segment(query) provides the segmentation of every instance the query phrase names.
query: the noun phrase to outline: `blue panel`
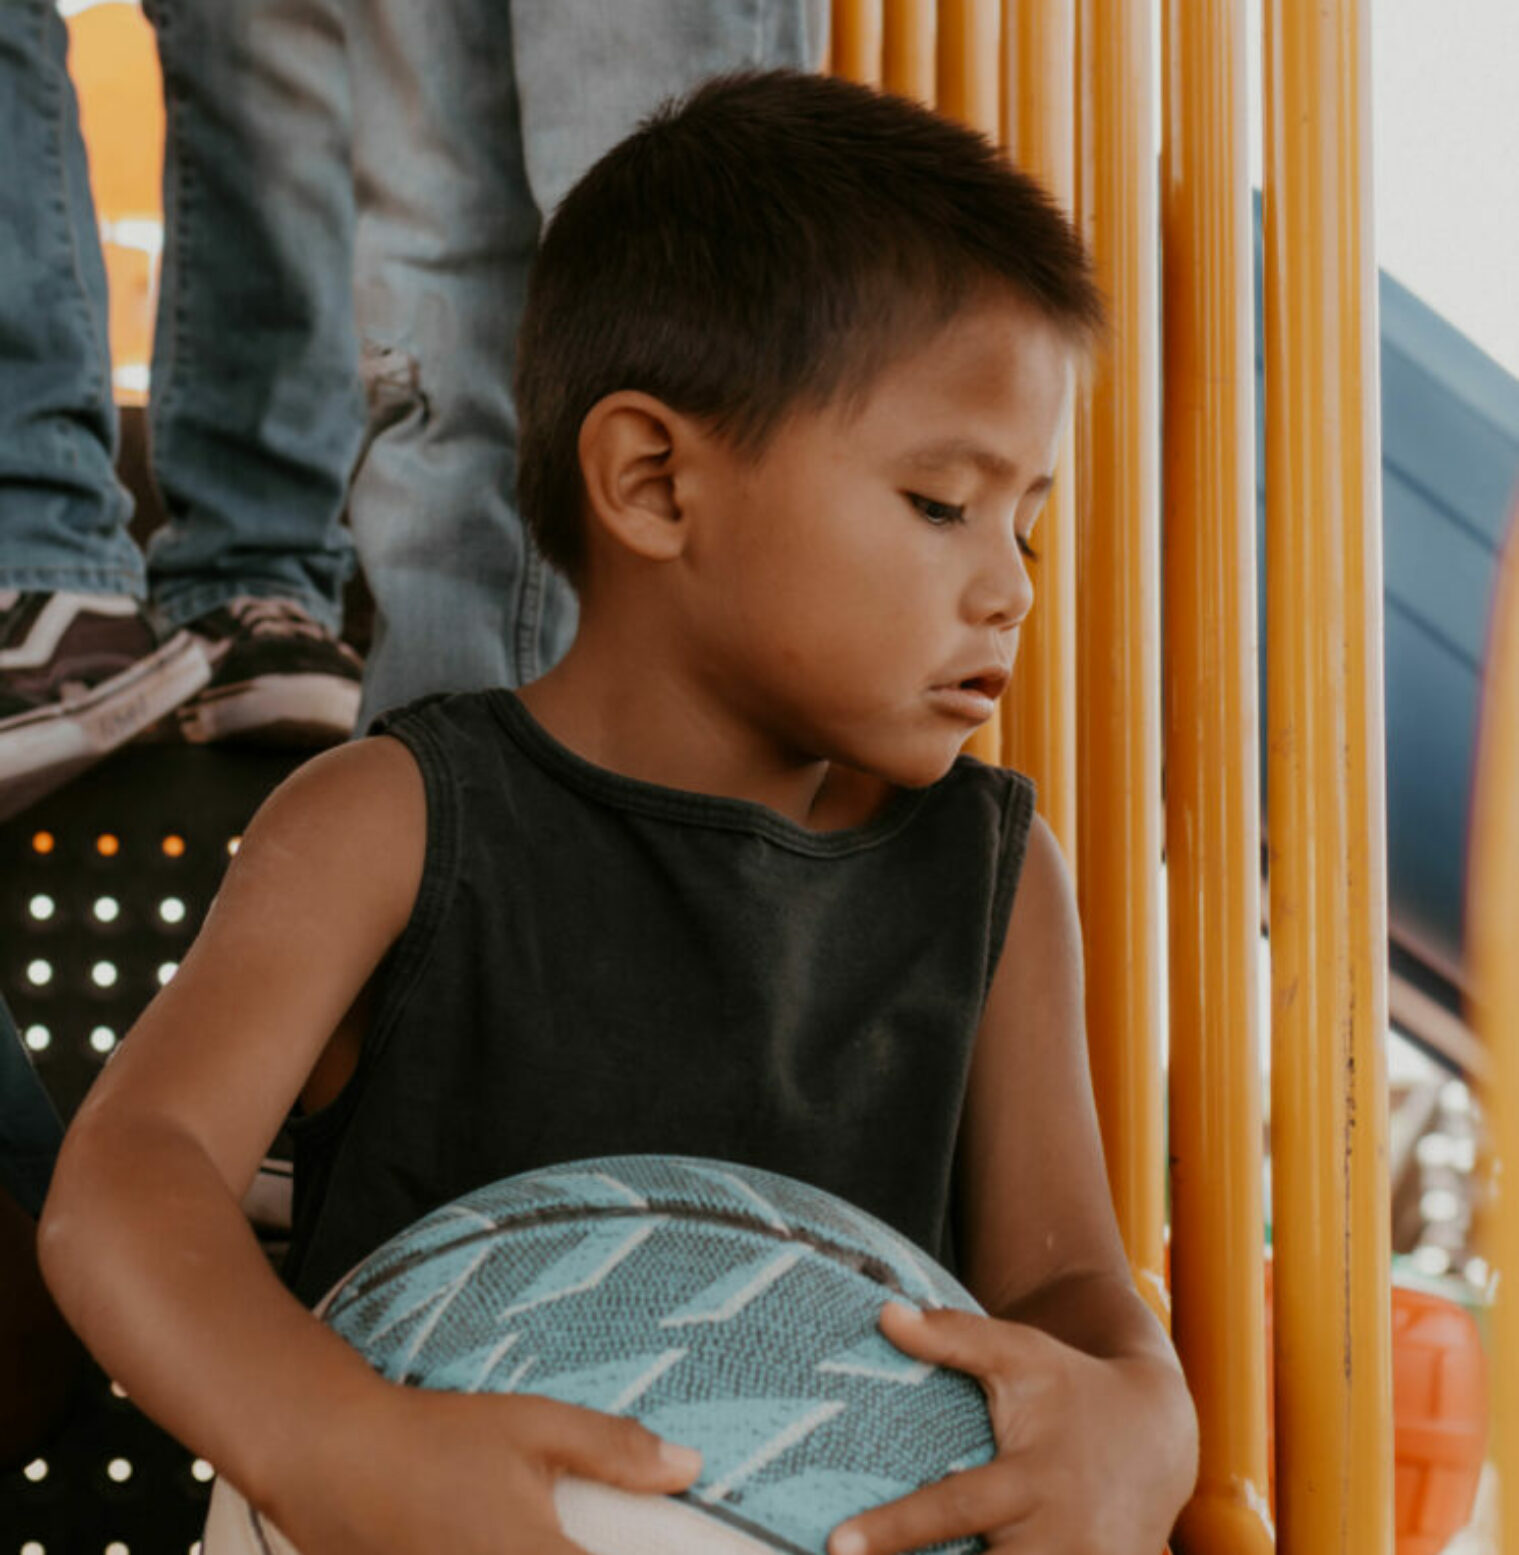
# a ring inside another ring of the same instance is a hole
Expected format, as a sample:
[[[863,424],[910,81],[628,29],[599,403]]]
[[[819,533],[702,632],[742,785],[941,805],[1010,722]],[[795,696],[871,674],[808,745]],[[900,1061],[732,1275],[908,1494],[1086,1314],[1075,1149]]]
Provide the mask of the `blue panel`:
[[[1519,382],[1393,278],[1383,274],[1379,299],[1381,334],[1388,852],[1391,927],[1399,942],[1439,971],[1461,964],[1464,863],[1480,677],[1497,556],[1519,486]],[[1262,664],[1260,692],[1265,717],[1264,452],[1260,207],[1257,196],[1256,295],[1258,554]],[[1261,739],[1263,803],[1267,742]]]
[[[1412,485],[1390,460],[1384,460],[1384,568],[1387,599],[1421,627],[1423,635],[1459,659],[1472,679],[1478,674],[1485,650],[1487,621],[1494,578],[1495,551],[1485,540],[1423,490]]]
[[[1436,965],[1459,962],[1463,919],[1463,867],[1477,709],[1476,679],[1472,669],[1434,641],[1409,617],[1390,605],[1385,622],[1387,705],[1390,916],[1394,932],[1411,948],[1423,950]]]

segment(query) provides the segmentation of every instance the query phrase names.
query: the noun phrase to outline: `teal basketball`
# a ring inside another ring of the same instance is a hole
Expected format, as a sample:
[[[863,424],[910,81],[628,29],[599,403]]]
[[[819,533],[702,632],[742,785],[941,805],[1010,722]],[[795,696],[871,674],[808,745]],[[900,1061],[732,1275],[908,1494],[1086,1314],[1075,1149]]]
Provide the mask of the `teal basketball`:
[[[459,1391],[534,1394],[637,1419],[657,1433],[703,1452],[702,1477],[680,1497],[637,1496],[584,1481],[563,1481],[557,1501],[567,1535],[598,1555],[765,1555],[777,1551],[822,1555],[829,1531],[850,1516],[992,1457],[994,1444],[980,1386],[969,1377],[907,1358],[876,1331],[884,1301],[980,1311],[970,1294],[920,1250],[880,1221],[825,1192],[777,1174],[708,1160],[641,1155],[575,1162],[503,1180],[438,1209],[372,1254],[335,1287],[321,1307],[323,1318],[393,1382]],[[290,1548],[220,1486],[205,1544],[207,1555]],[[960,1552],[982,1547],[972,1539],[939,1548]]]

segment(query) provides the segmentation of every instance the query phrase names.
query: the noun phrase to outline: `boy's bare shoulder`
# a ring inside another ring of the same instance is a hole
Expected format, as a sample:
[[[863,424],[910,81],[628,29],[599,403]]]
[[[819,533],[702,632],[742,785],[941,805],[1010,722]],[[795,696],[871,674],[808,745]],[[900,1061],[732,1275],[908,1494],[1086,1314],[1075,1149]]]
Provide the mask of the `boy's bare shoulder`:
[[[218,902],[222,909],[242,907],[247,898],[282,890],[348,907],[355,919],[369,921],[368,935],[397,936],[409,917],[423,869],[427,830],[427,810],[423,780],[415,759],[399,740],[380,735],[343,745],[311,758],[288,777],[265,801],[247,830]]]
[[[296,768],[270,795],[259,815],[335,805],[356,807],[361,813],[376,808],[422,809],[424,784],[415,759],[400,740],[388,735],[375,735],[342,744],[315,755]]]
[[[261,851],[277,840],[313,848],[323,855],[385,840],[391,852],[405,852],[412,843],[419,848],[425,843],[426,805],[422,775],[413,756],[399,740],[382,734],[335,747],[306,760],[267,797],[248,829],[244,842]]]
[[[1081,935],[1073,880],[1067,861],[1047,821],[1036,811],[1032,818],[1024,857],[1005,940],[1003,962],[998,974],[1069,977],[1073,973],[1079,985],[1081,974]]]

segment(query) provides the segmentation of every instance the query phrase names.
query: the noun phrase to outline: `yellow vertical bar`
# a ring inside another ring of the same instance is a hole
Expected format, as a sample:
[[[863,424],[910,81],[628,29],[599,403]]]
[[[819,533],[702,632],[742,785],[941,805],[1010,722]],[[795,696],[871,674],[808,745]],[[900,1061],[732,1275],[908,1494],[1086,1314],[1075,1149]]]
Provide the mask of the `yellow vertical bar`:
[[[1041,810],[1074,870],[1077,860],[1076,795],[1076,490],[1075,431],[1071,426],[1059,452],[1056,478],[1035,535],[1038,559],[1032,566],[1037,604],[1022,629],[1017,670],[1003,703],[1003,762],[1030,775],[1037,784]],[[1003,139],[1014,162],[1042,183],[1071,215],[1075,208],[1075,0],[1003,0]]]
[[[833,0],[831,18],[829,70],[831,74],[868,85],[879,86],[882,81],[883,53],[883,27],[882,0]]]
[[[1509,1555],[1519,1552],[1519,956],[1514,955],[1515,924],[1519,922],[1519,514],[1517,510],[1497,571],[1485,670],[1468,865],[1468,939],[1473,992],[1471,1018],[1487,1050],[1491,1070],[1484,1093],[1499,1169],[1496,1205],[1488,1218],[1487,1251],[1499,1277],[1491,1317],[1491,1378],[1495,1458],[1499,1473],[1500,1550]]]
[[[1245,0],[1164,0],[1163,252],[1166,721],[1166,830],[1170,936],[1170,1128],[1173,1331],[1200,1415],[1199,1486],[1175,1530],[1178,1555],[1266,1555],[1273,1547],[1266,1451],[1261,1092],[1256,973],[1260,907],[1252,234],[1246,108]]]
[[[1388,1195],[1386,1176],[1386,897],[1377,298],[1371,219],[1369,0],[1266,0],[1266,271],[1268,767],[1273,1006],[1272,1080],[1278,1528],[1283,1555],[1389,1555],[1393,1548]]]
[[[997,140],[1001,129],[1000,79],[1001,47],[1001,0],[939,0],[935,101],[940,111]],[[998,764],[1002,755],[1001,708],[971,737],[964,749],[984,761]]]
[[[1163,1144],[1161,1087],[1160,856],[1158,229],[1150,0],[1081,0],[1078,13],[1079,213],[1112,314],[1111,347],[1095,371],[1078,434],[1080,461],[1078,676],[1078,884],[1086,951],[1088,1024],[1093,1077],[1115,1207],[1137,1282],[1158,1312],[1167,1310],[1163,1262]]]
[[[884,0],[883,21],[883,83],[887,90],[933,105],[936,95],[936,0]]]
[[[1001,126],[1000,81],[1001,0],[939,0],[937,62],[937,104],[942,112],[986,133],[994,141],[999,138]]]

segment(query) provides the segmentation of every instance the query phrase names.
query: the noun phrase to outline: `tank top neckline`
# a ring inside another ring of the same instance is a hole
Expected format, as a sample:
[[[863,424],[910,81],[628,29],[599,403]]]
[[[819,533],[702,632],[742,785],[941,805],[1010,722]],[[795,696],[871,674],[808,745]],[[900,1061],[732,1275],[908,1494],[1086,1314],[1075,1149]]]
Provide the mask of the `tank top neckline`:
[[[488,693],[493,711],[509,736],[532,761],[571,788],[602,804],[661,819],[761,836],[793,852],[820,857],[834,857],[858,852],[881,844],[902,831],[937,784],[923,789],[898,789],[877,816],[859,826],[814,832],[758,802],[683,790],[638,779],[601,767],[574,752],[549,733],[510,689],[498,688]]]

